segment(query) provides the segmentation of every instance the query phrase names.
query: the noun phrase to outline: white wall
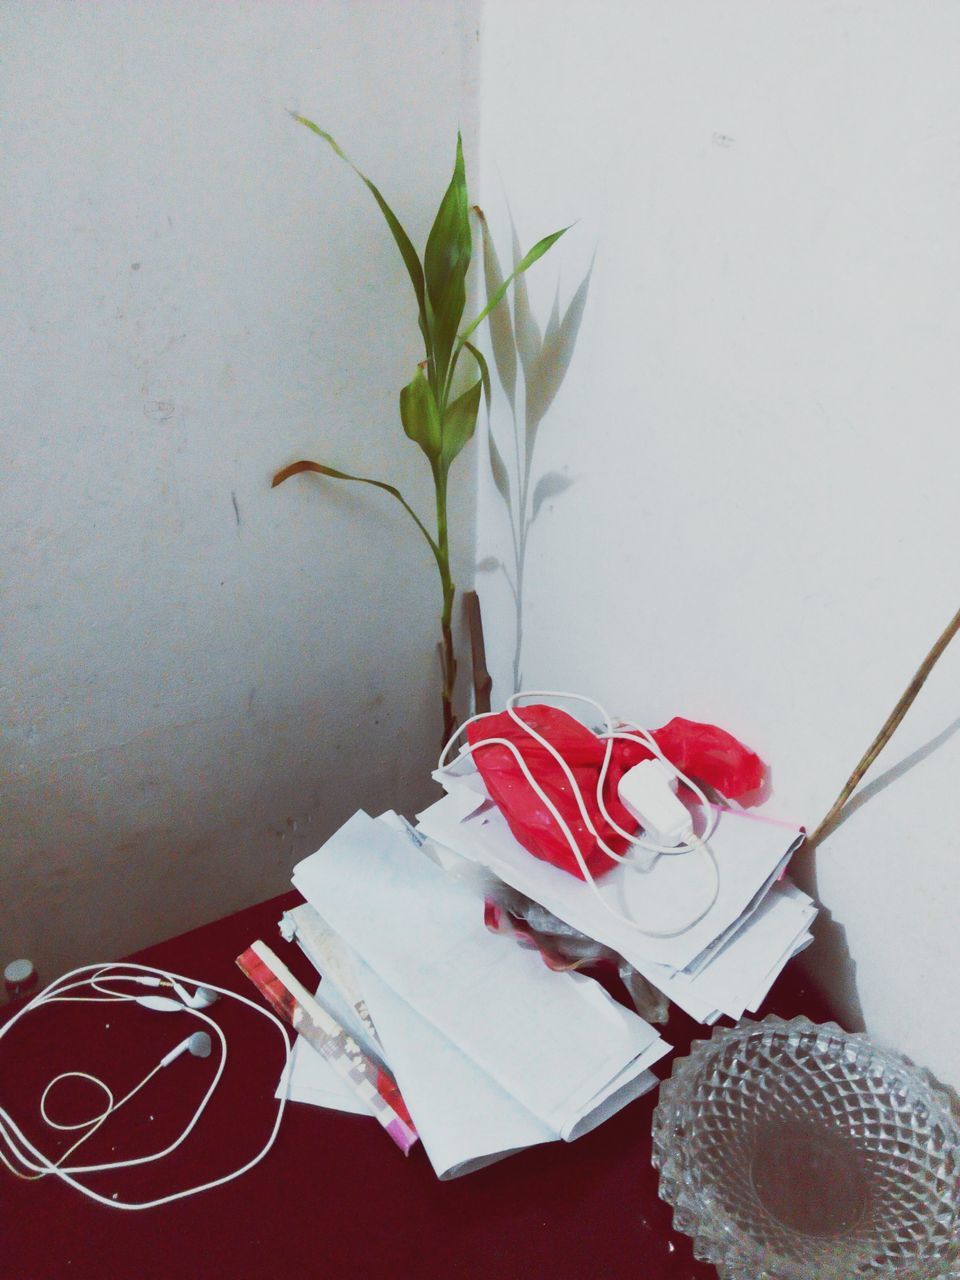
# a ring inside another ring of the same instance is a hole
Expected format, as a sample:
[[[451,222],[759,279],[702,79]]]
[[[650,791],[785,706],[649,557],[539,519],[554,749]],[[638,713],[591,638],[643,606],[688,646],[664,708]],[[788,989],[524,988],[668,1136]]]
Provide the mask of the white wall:
[[[48,977],[68,963],[122,952],[283,888],[290,864],[358,805],[414,807],[439,733],[433,646],[437,593],[428,553],[390,499],[300,481],[270,493],[270,472],[303,452],[380,476],[392,472],[424,512],[431,488],[418,450],[400,439],[395,396],[418,353],[404,273],[366,190],[283,110],[289,106],[322,119],[382,186],[421,245],[450,168],[454,124],[477,123],[475,4],[439,0],[278,5],[113,1],[100,5],[38,3],[4,8],[0,118],[3,401],[0,958],[32,954]],[[575,485],[546,506],[532,534],[525,659],[526,683],[580,688],[654,724],[679,711],[729,726],[773,762],[777,810],[810,824],[818,819],[955,605],[958,245],[960,101],[954,80],[960,13],[952,3],[818,3],[486,0],[482,80],[482,200],[502,244],[508,194],[524,241],[577,217],[581,223],[529,277],[535,307],[545,316],[558,272],[567,291],[599,250],[581,343],[542,435],[537,468],[568,468]],[[957,841],[939,809],[951,797],[960,747],[960,651],[949,651],[874,774],[924,756],[853,815],[819,852],[818,889],[846,935],[868,1026],[958,1083]],[[504,691],[513,621],[503,586],[483,577],[488,644]],[[479,556],[505,549],[502,509],[481,476]],[[457,496],[464,549],[470,538],[470,476],[464,467]],[[820,973],[844,993],[824,949]]]
[[[575,485],[546,507],[531,536],[524,672],[527,687],[576,688],[654,726],[677,712],[728,726],[772,762],[777,812],[812,825],[821,817],[957,603],[960,280],[960,100],[956,78],[960,9],[954,3],[736,0],[604,3],[487,0],[481,85],[482,199],[502,245],[507,195],[524,241],[579,217],[581,223],[529,277],[534,306],[545,317],[559,269],[568,291],[599,251],[579,349],[542,433],[538,469],[569,467]],[[960,755],[960,647],[949,651],[871,777],[876,778],[938,737],[931,752],[862,807],[821,848],[815,869],[822,898],[846,934],[865,1020],[872,1031],[960,1085],[960,860],[951,804]],[[481,590],[502,694],[508,675],[513,612],[501,579],[486,575]],[[478,556],[506,552],[504,513],[487,475],[481,477]],[[848,1006],[855,998],[826,948],[813,961]],[[494,422],[508,429],[502,399]]]
[[[452,167],[457,123],[465,125],[472,160],[477,36],[472,4],[427,0],[271,4],[114,0],[98,5],[44,2],[3,7],[0,125],[3,305],[2,590],[0,962],[27,953],[49,979],[66,964],[114,956],[287,887],[289,867],[359,805],[411,807],[431,790],[426,771],[441,734],[435,645],[440,592],[431,555],[403,511],[385,496],[297,480],[271,493],[271,472],[303,454],[376,476],[392,476],[426,516],[433,490],[424,458],[400,431],[396,397],[418,359],[416,320],[403,267],[369,193],[323,144],[285,114],[293,107],[322,121],[384,189],[421,248]],[[454,498],[462,550],[472,541],[472,480],[464,464]]]

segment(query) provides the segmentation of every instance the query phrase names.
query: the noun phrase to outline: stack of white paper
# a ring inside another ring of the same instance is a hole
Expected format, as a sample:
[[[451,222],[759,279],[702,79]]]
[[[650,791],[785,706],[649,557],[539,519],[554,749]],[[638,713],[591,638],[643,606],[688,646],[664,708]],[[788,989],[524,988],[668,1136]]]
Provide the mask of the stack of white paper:
[[[434,1168],[441,1177],[453,1177],[520,1148],[557,1139],[572,1140],[657,1083],[648,1068],[670,1049],[649,1024],[611,999],[597,984],[576,974],[550,972],[536,953],[518,948],[511,939],[493,935],[483,926],[482,899],[468,880],[445,873],[395,827],[358,812],[320,851],[295,867],[294,884],[350,951],[352,970],[381,1044],[370,1050],[383,1057],[393,1073]],[[336,1092],[313,1056],[300,1045],[289,1096],[333,1099]],[[363,1043],[363,1029],[342,1001],[330,1011]],[[318,998],[325,1002],[335,995],[333,985],[322,981]]]
[[[784,867],[803,836],[798,829],[738,810],[721,809],[710,842],[719,873],[719,891],[715,902],[700,920],[673,938],[653,938],[642,930],[668,931],[691,918],[709,901],[715,883],[701,855],[660,856],[647,868],[617,864],[596,883],[602,897],[624,920],[606,910],[587,883],[531,855],[516,841],[500,811],[487,799],[477,773],[460,778],[438,775],[449,794],[418,816],[418,831],[460,856],[484,868],[579,931],[613,949],[696,1020],[710,1024],[723,1014],[737,1020],[748,1010],[755,1011],[788,960],[812,941],[809,927],[817,911],[811,899],[783,877]]]

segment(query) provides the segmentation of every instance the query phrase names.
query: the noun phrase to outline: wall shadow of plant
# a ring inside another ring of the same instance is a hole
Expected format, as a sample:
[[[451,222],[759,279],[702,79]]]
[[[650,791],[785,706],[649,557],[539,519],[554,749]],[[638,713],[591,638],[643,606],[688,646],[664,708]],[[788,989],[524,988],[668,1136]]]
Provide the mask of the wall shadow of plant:
[[[498,378],[509,403],[512,417],[512,443],[501,451],[491,421],[488,432],[488,455],[495,486],[507,509],[510,525],[513,559],[512,567],[493,555],[482,559],[476,566],[478,572],[502,572],[510,588],[515,608],[515,641],[512,672],[514,692],[521,688],[524,575],[530,530],[548,500],[562,494],[575,482],[559,471],[547,471],[535,478],[533,465],[539,429],[564,380],[574,352],[587,299],[593,267],[592,263],[561,317],[558,285],[550,315],[543,333],[530,307],[525,279],[519,274],[514,281],[512,314],[506,295],[489,314],[491,346]],[[502,292],[503,278],[499,258],[482,211],[475,207],[482,231],[485,285],[488,302]],[[513,263],[522,257],[516,232],[511,219]],[[522,398],[518,389],[518,374],[522,374]]]

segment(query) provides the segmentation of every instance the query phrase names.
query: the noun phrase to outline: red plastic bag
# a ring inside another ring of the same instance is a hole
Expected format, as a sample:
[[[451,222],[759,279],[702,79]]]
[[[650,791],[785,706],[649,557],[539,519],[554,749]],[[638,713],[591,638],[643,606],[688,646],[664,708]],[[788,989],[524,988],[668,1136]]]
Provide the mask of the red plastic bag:
[[[568,781],[554,758],[505,712],[471,723],[466,731],[475,762],[489,792],[519,843],[535,856],[582,879],[583,874],[558,823],[528,783],[510,749],[504,745],[475,746],[489,738],[504,738],[516,747],[533,776],[566,821],[591,876],[598,877],[616,865],[600,847],[587,826]],[[728,799],[738,799],[761,788],[766,768],[757,755],[719,727],[677,717],[651,734],[660,749],[680,772],[721,792]],[[572,716],[553,706],[535,704],[518,709],[516,714],[561,753],[575,779],[593,826],[612,850],[623,853],[629,843],[613,831],[601,815],[595,797],[606,744]],[[653,754],[643,744],[615,739],[603,792],[604,804],[612,820],[632,835],[639,825],[620,802],[617,787],[624,772]]]

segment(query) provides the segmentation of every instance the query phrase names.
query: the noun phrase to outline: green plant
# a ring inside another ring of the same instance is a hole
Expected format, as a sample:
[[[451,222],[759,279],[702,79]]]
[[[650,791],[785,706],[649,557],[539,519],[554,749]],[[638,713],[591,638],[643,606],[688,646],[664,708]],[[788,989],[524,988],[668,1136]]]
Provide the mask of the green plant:
[[[456,727],[452,700],[457,669],[452,628],[452,613],[456,590],[451,574],[447,495],[450,466],[474,434],[482,390],[489,410],[490,380],[486,360],[468,339],[504,296],[510,284],[549,250],[567,228],[541,239],[519,262],[477,316],[460,332],[467,299],[467,275],[473,249],[461,138],[458,133],[454,172],[429,234],[422,262],[404,229],[376,186],[358,169],[330,135],[307,118],[294,114],[293,118],[323,139],[358,175],[375,198],[400,253],[415,294],[425,357],[399,396],[400,417],[405,434],[421,448],[430,465],[436,496],[436,533],[435,537],[395,486],[386,482],[351,474],[317,462],[300,460],[274,474],[273,488],[294,475],[309,471],[331,478],[370,484],[388,493],[402,504],[427,542],[436,561],[442,588],[441,646],[443,733],[446,740]],[[458,367],[464,350],[475,364],[474,377],[464,390]]]

